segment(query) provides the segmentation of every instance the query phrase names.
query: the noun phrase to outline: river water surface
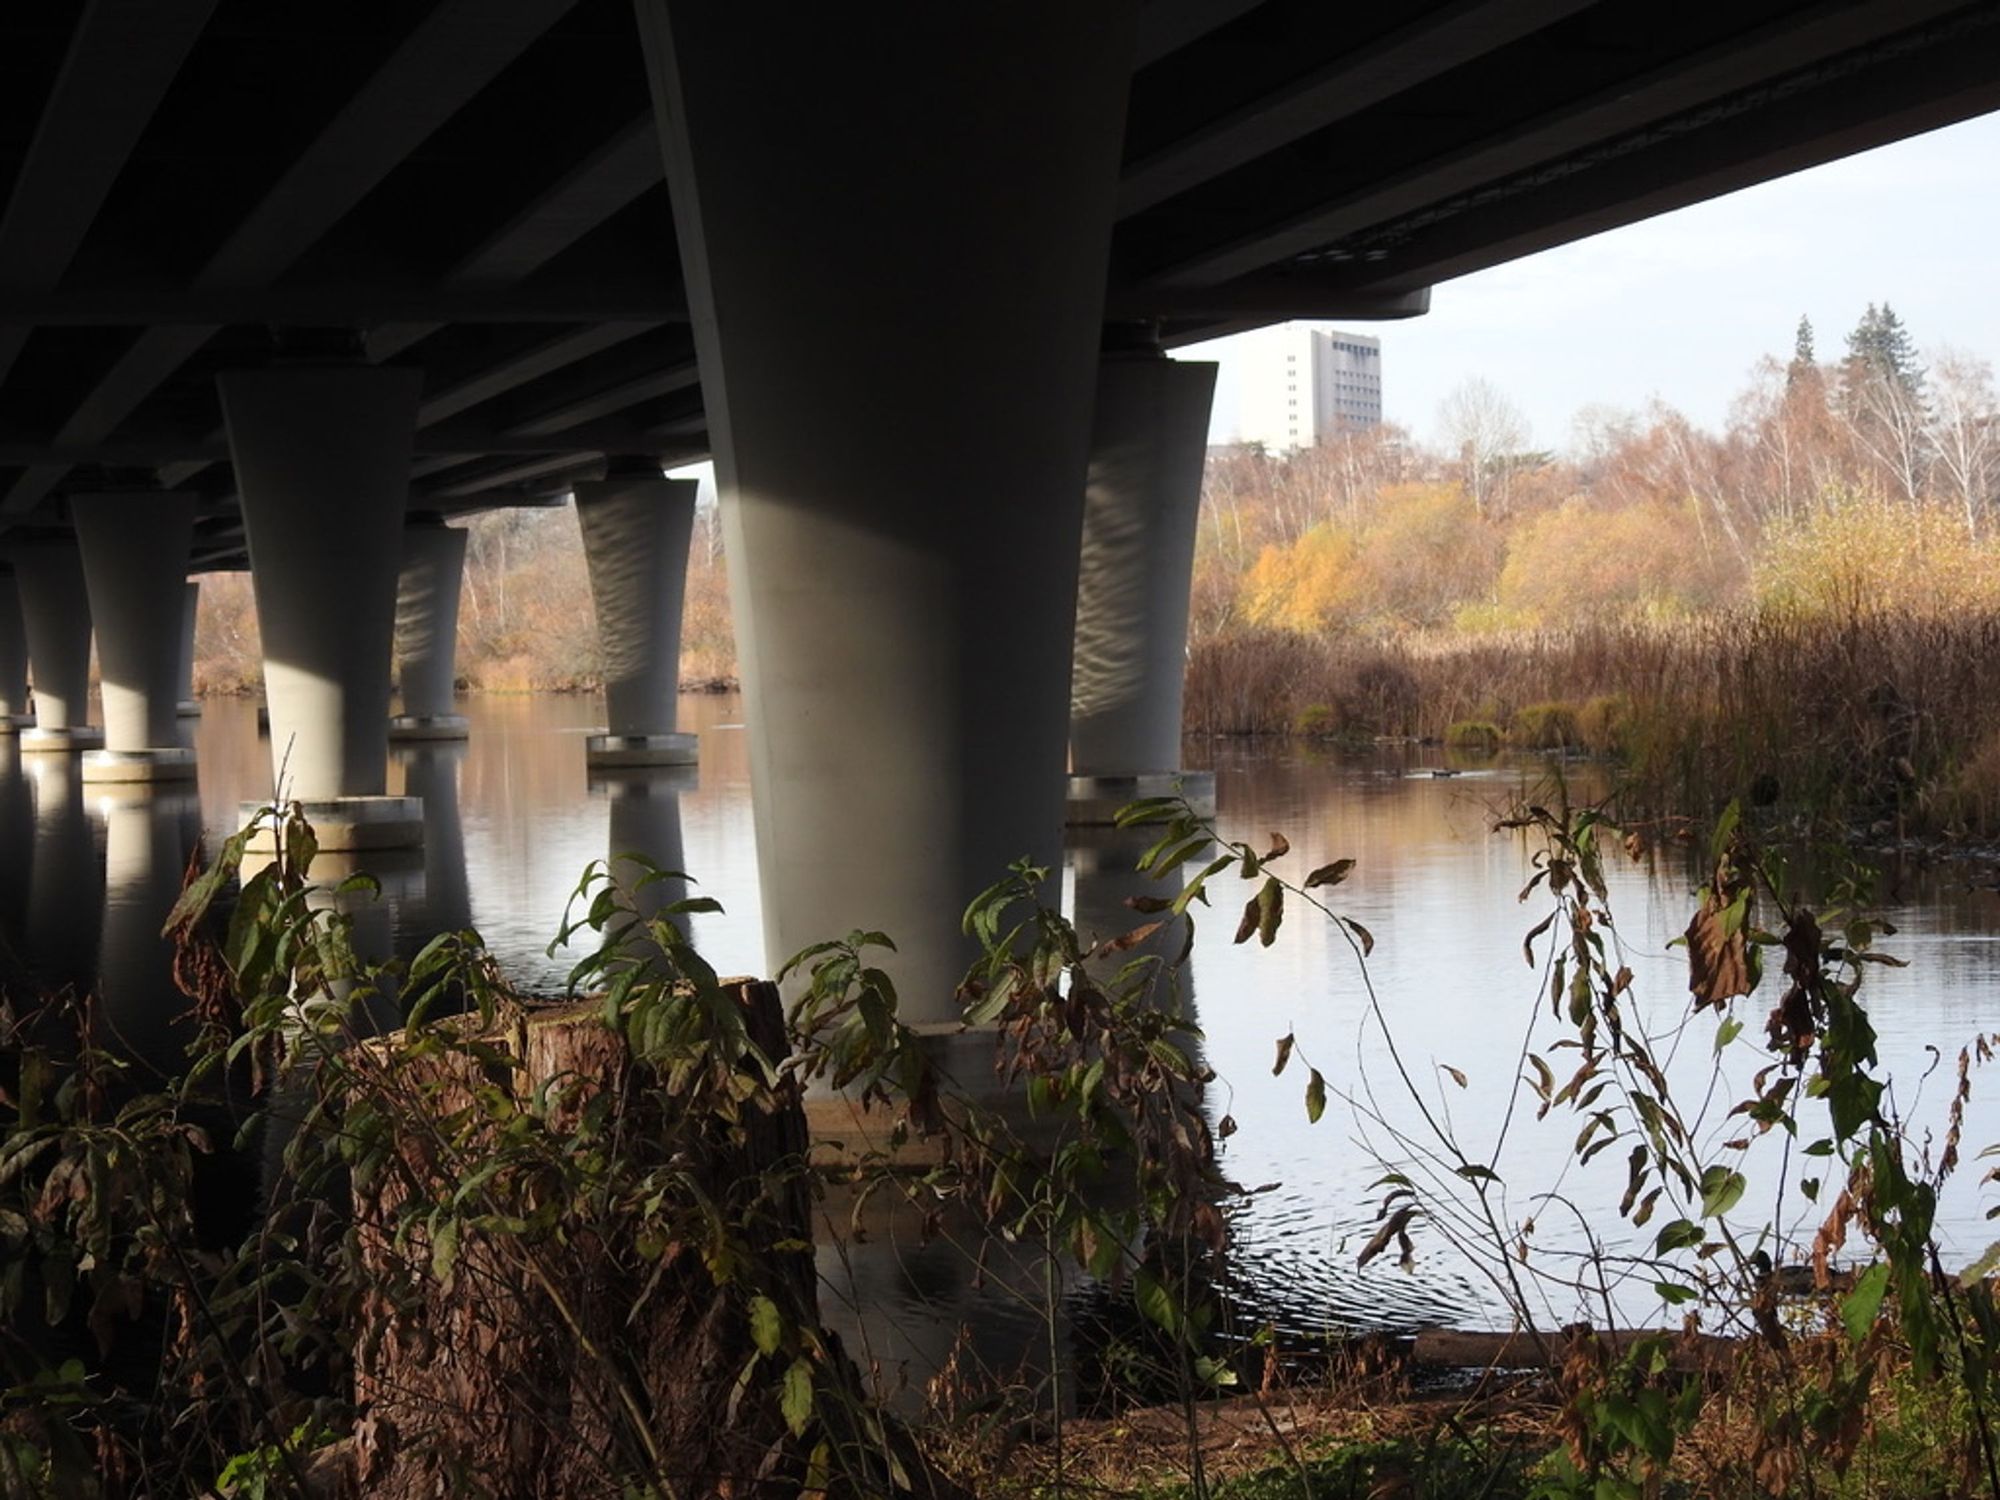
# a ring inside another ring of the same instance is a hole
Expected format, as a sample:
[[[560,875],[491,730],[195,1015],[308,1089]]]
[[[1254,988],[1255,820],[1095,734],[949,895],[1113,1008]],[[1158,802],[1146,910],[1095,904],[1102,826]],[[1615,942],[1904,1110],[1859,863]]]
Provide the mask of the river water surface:
[[[1292,877],[1340,857],[1357,861],[1334,903],[1375,939],[1365,972],[1338,929],[1314,913],[1294,912],[1272,947],[1230,944],[1244,887],[1232,879],[1200,926],[1192,966],[1193,1001],[1217,1081],[1210,1111],[1234,1119],[1224,1166],[1254,1194],[1232,1212],[1254,1316],[1297,1334],[1362,1327],[1504,1323],[1504,1304],[1486,1273],[1449,1246],[1447,1231],[1477,1209],[1456,1159],[1494,1170],[1490,1212],[1510,1243],[1532,1222],[1530,1267],[1569,1274],[1569,1256],[1594,1238],[1612,1257],[1651,1241],[1618,1219],[1628,1141],[1577,1167],[1571,1153],[1581,1119],[1563,1111],[1540,1123],[1517,1079],[1529,1049],[1570,1071],[1521,938],[1547,912],[1546,898],[1516,899],[1534,866],[1521,837],[1491,831],[1497,811],[1525,791],[1546,795],[1546,764],[1448,763],[1441,751],[1399,746],[1356,757],[1295,746],[1189,745],[1189,761],[1217,771],[1220,831],[1263,847],[1274,830],[1290,839]],[[386,878],[383,914],[405,955],[440,929],[472,924],[524,988],[559,990],[570,959],[544,951],[585,864],[631,848],[691,871],[725,911],[692,918],[695,941],[724,974],[764,970],[741,701],[727,696],[684,699],[681,725],[700,734],[699,770],[595,783],[584,767],[584,736],[603,712],[590,697],[473,697],[469,742],[396,751],[390,786],[427,797],[429,847]],[[269,794],[269,750],[249,701],[211,701],[191,731],[200,761],[198,795],[140,797],[81,786],[67,758],[0,755],[0,935],[33,975],[59,982],[97,980],[129,1041],[171,1048],[171,991],[162,991],[154,936],[196,820],[213,844],[236,826],[239,803]],[[1901,871],[1892,914],[1901,931],[1884,945],[1910,967],[1870,971],[1867,992],[1898,1107],[1939,1134],[1961,1045],[2000,1026],[2000,895],[1960,873]],[[1683,860],[1637,864],[1613,859],[1611,904],[1638,1015],[1657,1030],[1691,1110],[1708,1100],[1695,1134],[1712,1160],[1732,1161],[1742,1122],[1724,1117],[1764,1058],[1755,1048],[1769,999],[1743,1010],[1744,1034],[1715,1062],[1713,1015],[1673,1032],[1685,1002],[1685,960],[1667,946],[1691,915],[1693,881]],[[892,1325],[934,1312],[983,1318],[998,1331],[1033,1320],[976,1277],[910,1250],[845,1268],[854,1297]],[[1358,1269],[1390,1167],[1444,1188],[1405,1268],[1394,1252]],[[1065,876],[1081,925],[1102,927],[1120,914],[1116,851],[1091,847]],[[1971,1260],[1991,1238],[1975,1161],[1950,1184],[1940,1220],[1951,1258]],[[1966,1155],[2000,1136],[2000,1075],[1974,1081]],[[1752,1225],[1769,1218],[1780,1153],[1758,1146],[1738,1219]],[[1626,1317],[1661,1318],[1649,1271],[1612,1291]],[[1302,1101],[1308,1064],[1324,1072],[1332,1097],[1322,1119],[1309,1124]],[[1438,1166],[1424,1113],[1453,1133],[1462,1156]],[[1797,1258],[1815,1223],[1800,1211],[1775,1256]],[[1561,1321],[1580,1311],[1575,1293],[1542,1287],[1546,1314]],[[1272,1077],[1276,1039],[1293,1034],[1298,1051],[1284,1077]],[[938,1351],[926,1334],[886,1337],[912,1354]]]

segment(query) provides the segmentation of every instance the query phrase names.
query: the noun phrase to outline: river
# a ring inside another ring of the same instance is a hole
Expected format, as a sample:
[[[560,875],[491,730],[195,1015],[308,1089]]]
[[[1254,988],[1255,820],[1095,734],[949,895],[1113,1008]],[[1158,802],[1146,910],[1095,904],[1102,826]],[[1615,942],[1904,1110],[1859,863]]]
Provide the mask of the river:
[[[1619,1220],[1627,1141],[1580,1168],[1571,1158],[1580,1118],[1562,1109],[1543,1122],[1515,1082],[1531,1049],[1566,1073],[1538,971],[1523,962],[1522,937],[1547,911],[1546,898],[1516,899],[1533,866],[1522,836],[1491,831],[1497,812],[1525,792],[1547,793],[1548,764],[1450,761],[1446,752],[1398,745],[1363,754],[1230,742],[1189,745],[1189,764],[1216,770],[1221,833],[1262,847],[1277,830],[1293,845],[1284,867],[1295,877],[1338,858],[1357,862],[1333,903],[1374,937],[1366,972],[1330,921],[1295,910],[1272,946],[1230,943],[1244,887],[1232,879],[1200,926],[1192,964],[1193,999],[1217,1081],[1209,1108],[1234,1120],[1223,1163],[1237,1183],[1266,1188],[1232,1209],[1237,1259],[1256,1319],[1301,1337],[1353,1328],[1503,1324],[1506,1305],[1486,1273],[1449,1244],[1450,1212],[1418,1218],[1411,1264],[1392,1253],[1357,1269],[1391,1167],[1441,1184],[1461,1212],[1473,1205],[1467,1180],[1426,1163],[1424,1116],[1402,1085],[1382,1025],[1432,1118],[1448,1124],[1467,1160],[1499,1174],[1490,1202],[1509,1242],[1533,1219],[1531,1267],[1569,1276],[1588,1235],[1614,1257],[1651,1240]],[[602,710],[588,697],[496,696],[468,700],[469,742],[395,751],[390,786],[428,797],[429,847],[387,871],[382,913],[405,955],[439,928],[471,923],[522,987],[559,989],[569,960],[545,949],[585,864],[631,846],[685,867],[724,910],[692,918],[695,941],[724,974],[763,970],[747,755],[738,698],[687,697],[681,725],[700,734],[699,770],[595,783],[584,767],[584,737]],[[238,804],[269,792],[269,751],[251,702],[211,701],[190,729],[200,762],[198,794],[139,796],[80,785],[73,760],[0,752],[0,931],[19,966],[54,982],[100,982],[119,1025],[142,1050],[173,1046],[154,935],[196,819],[212,843],[236,827]],[[1870,970],[1866,990],[1897,1107],[1940,1137],[1960,1046],[2000,1026],[2000,894],[1960,872],[1895,870],[1897,935],[1883,945],[1910,966]],[[1676,1030],[1685,1004],[1685,959],[1667,946],[1691,915],[1693,881],[1684,858],[1637,863],[1612,859],[1611,904],[1637,1016],[1660,1033],[1676,1086],[1705,1107],[1695,1136],[1714,1161],[1733,1161],[1743,1121],[1724,1116],[1764,1058],[1755,1047],[1769,999],[1743,1007],[1744,1033],[1715,1061],[1713,1015]],[[984,1319],[999,1334],[1034,1321],[968,1272],[912,1250],[842,1267],[843,1282],[872,1317],[913,1327],[934,1312]],[[1940,1220],[1948,1261],[1970,1261],[1990,1239],[1981,1162],[1968,1161],[1947,1189]],[[1096,850],[1065,875],[1066,900],[1115,914],[1121,888]],[[1965,1154],[2000,1138],[2000,1077],[1974,1079]],[[1778,1152],[1755,1150],[1740,1222],[1768,1218]],[[1628,1274],[1612,1294],[1625,1317],[1660,1319],[1649,1272]],[[1556,1322],[1593,1307],[1563,1285],[1530,1286]],[[1314,1125],[1302,1097],[1308,1063],[1325,1073],[1332,1102]],[[1817,1219],[1797,1211],[1774,1258],[1799,1258]],[[1276,1039],[1295,1035],[1297,1054],[1283,1077],[1272,1077]],[[919,1330],[890,1340],[914,1354],[942,1347]]]

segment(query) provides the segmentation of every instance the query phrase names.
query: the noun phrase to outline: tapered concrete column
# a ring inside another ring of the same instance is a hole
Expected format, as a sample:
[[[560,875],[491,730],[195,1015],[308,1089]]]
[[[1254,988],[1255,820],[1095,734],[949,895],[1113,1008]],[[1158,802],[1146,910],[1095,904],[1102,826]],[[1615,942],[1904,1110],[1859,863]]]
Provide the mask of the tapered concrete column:
[[[198,717],[201,710],[193,691],[193,674],[196,633],[201,585],[198,580],[189,579],[185,585],[177,675],[178,693],[177,713],[183,718]]]
[[[696,736],[676,732],[681,628],[697,483],[686,480],[666,480],[654,464],[648,472],[575,485],[575,500],[596,614],[605,687],[608,732],[588,739],[585,759],[592,768],[686,765],[697,761]]]
[[[22,619],[18,587],[11,568],[0,566],[0,735],[10,735],[35,723],[34,715],[28,711],[28,651]]]
[[[104,748],[86,756],[82,770],[86,782],[185,780],[195,775],[194,753],[179,744],[180,640],[186,601],[186,574],[196,500],[193,495],[155,492],[76,494],[71,499],[98,645],[104,724]]]
[[[279,794],[302,801],[325,849],[413,847],[421,842],[421,809],[410,799],[384,798],[391,657],[411,445],[422,373],[410,369],[329,364],[226,373],[217,377],[242,504],[263,648],[275,780]]]
[[[454,711],[456,636],[467,534],[434,518],[405,525],[395,615],[394,652],[402,712],[389,721],[389,738],[400,741],[466,738],[468,721]]]
[[[1071,711],[1071,823],[1111,823],[1120,806],[1146,796],[1183,795],[1201,812],[1214,811],[1213,776],[1180,771],[1187,631],[1201,484],[1216,365],[1171,360],[1156,352],[1107,356],[1100,369],[1082,538]]]
[[[1045,0],[981,7],[898,4],[878,10],[641,0],[638,11],[653,84],[720,481],[750,745],[767,957],[773,968],[806,944],[861,928],[888,932],[900,951],[882,956],[913,1021],[948,1023],[970,948],[959,927],[964,904],[1023,854],[1054,868],[1060,852],[1076,561],[1109,241],[1132,48],[1132,5]]]
[[[11,549],[33,679],[36,726],[20,734],[23,751],[69,753],[102,747],[102,730],[88,724],[88,678],[92,628],[88,595],[79,550],[73,541],[22,543]]]

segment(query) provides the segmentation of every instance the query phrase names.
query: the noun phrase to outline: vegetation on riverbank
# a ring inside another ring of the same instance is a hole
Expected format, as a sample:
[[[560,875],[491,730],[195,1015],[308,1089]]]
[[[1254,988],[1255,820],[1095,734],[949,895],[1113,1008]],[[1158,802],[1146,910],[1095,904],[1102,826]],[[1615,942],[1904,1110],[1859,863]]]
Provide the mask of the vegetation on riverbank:
[[[1933,1229],[1940,1188],[1975,1157],[1967,1109],[2000,1037],[1969,1037],[1938,1118],[1912,1120],[1879,1067],[1861,991],[1888,934],[1855,877],[1805,898],[1726,814],[1689,932],[1686,1003],[1638,996],[1607,906],[1605,865],[1677,830],[1617,825],[1556,789],[1502,824],[1534,849],[1525,953],[1543,977],[1517,1070],[1417,1084],[1368,970],[1374,936],[1337,907],[1354,861],[1285,874],[1289,842],[1222,843],[1177,802],[1139,804],[1123,820],[1159,835],[1140,863],[1163,880],[1127,932],[1086,948],[1024,862],[972,904],[965,922],[981,953],[961,990],[965,1021],[999,1040],[994,1080],[950,1080],[929,1042],[899,1022],[878,934],[854,933],[798,956],[802,991],[787,1016],[770,986],[719,981],[681,927],[707,904],[674,876],[588,871],[558,937],[580,943],[575,1000],[551,1010],[513,992],[473,934],[444,934],[407,965],[370,963],[338,909],[369,892],[310,893],[311,831],[279,816],[277,861],[261,868],[239,835],[176,912],[177,976],[193,998],[193,1072],[162,1082],[136,1070],[86,1006],[20,1005],[8,1020],[0,1113],[0,1476],[11,1493],[58,1496],[412,1494],[888,1494],[1064,1496],[1511,1495],[1544,1500],[1815,1493],[1862,1498],[1999,1491],[2000,1316],[1988,1277],[2000,1252],[1947,1267]],[[1244,901],[1234,941],[1271,946],[1288,922],[1326,922],[1346,945],[1389,1062],[1352,1076],[1279,1037],[1275,1065],[1315,1124],[1337,1102],[1382,1155],[1377,1225],[1356,1264],[1437,1241],[1506,1297],[1530,1378],[1488,1372],[1471,1390],[1409,1389],[1395,1363],[1362,1350],[1304,1383],[1268,1330],[1239,1326],[1227,1276],[1232,1201],[1216,1145],[1232,1133],[1175,987],[1193,908]],[[1035,1320],[1018,1371],[985,1367],[962,1342],[911,1420],[824,1320],[840,1263],[873,1195],[895,1202]],[[1580,1245],[1535,1235],[1545,1184],[1502,1182],[1507,1131],[1578,1127],[1575,1169],[1626,1186],[1616,1232],[1587,1218]],[[817,1079],[866,1104],[884,1134],[838,1168],[852,1211],[828,1213],[829,1175],[805,1148],[800,1090]],[[1547,1317],[1558,1300],[1616,1319],[1612,1286],[1656,1300],[1666,1331],[1604,1336]],[[259,1201],[208,1215],[230,1135],[264,1162]],[[1508,1101],[1499,1139],[1461,1137],[1449,1098],[1497,1083]],[[1083,1276],[1121,1313],[1107,1333],[1074,1318],[1063,1287]],[[1751,1161],[1794,1160],[1768,1209],[1749,1205]],[[1758,1057],[1751,1090],[1733,1107],[1720,1059],[1732,1047]],[[1684,1042],[1699,1056],[1717,1063],[1691,1093],[1668,1082]],[[405,1024],[381,1037],[367,1023],[395,1005]]]
[[[1980,681],[2000,636],[2000,543],[1992,511],[2000,485],[2000,408],[1984,363],[1946,351],[1921,364],[1893,312],[1870,307],[1838,364],[1819,364],[1804,325],[1791,363],[1766,362],[1722,435],[1707,434],[1664,407],[1642,418],[1587,412],[1571,459],[1532,451],[1497,391],[1463,403],[1459,452],[1425,453],[1392,427],[1357,433],[1283,460],[1243,449],[1210,460],[1198,557],[1187,700],[1194,733],[1421,737],[1472,747],[1486,724],[1509,746],[1578,749],[1619,758],[1660,806],[1712,811],[1733,798],[1850,821],[1912,821],[1934,828],[2000,828],[2000,701]]]

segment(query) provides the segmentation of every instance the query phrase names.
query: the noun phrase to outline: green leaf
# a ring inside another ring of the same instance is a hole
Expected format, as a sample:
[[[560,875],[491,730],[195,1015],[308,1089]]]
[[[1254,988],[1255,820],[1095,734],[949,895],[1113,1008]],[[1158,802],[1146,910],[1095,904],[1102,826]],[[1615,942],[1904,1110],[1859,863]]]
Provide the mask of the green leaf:
[[[775,1302],[762,1294],[752,1297],[749,1311],[750,1330],[753,1343],[761,1355],[770,1356],[777,1352],[782,1338],[783,1321]]]
[[[1256,903],[1258,914],[1257,935],[1262,946],[1269,947],[1274,941],[1282,919],[1283,911],[1284,887],[1275,877],[1268,877],[1259,891]]]
[[[1701,1185],[1703,1217],[1718,1217],[1728,1212],[1742,1197],[1747,1185],[1742,1174],[1718,1165],[1708,1168],[1703,1174]]]
[[[1680,1305],[1695,1299],[1698,1294],[1692,1288],[1679,1284],[1662,1281],[1654,1283],[1655,1292],[1669,1305]]]
[[[813,1371],[809,1360],[802,1355],[789,1366],[783,1379],[780,1403],[782,1416],[793,1436],[801,1436],[812,1418],[814,1403]]]
[[[456,1218],[448,1218],[437,1228],[432,1241],[432,1273],[441,1282],[449,1280],[457,1256],[461,1221]]]
[[[1685,1219],[1676,1219],[1665,1225],[1657,1237],[1656,1244],[1658,1252],[1663,1254],[1700,1245],[1705,1238],[1705,1232],[1697,1225]]]
[[[1309,1122],[1316,1123],[1322,1116],[1326,1103],[1326,1089],[1323,1077],[1318,1069],[1312,1069],[1305,1095],[1305,1107]]]
[[[1182,1323],[1180,1311],[1166,1285],[1150,1272],[1142,1268],[1135,1275],[1134,1289],[1135,1301],[1142,1315],[1169,1334],[1178,1334]]]
[[[1890,1268],[1887,1262],[1877,1262],[1859,1276],[1850,1292],[1842,1298],[1839,1307],[1841,1319],[1851,1341],[1859,1343],[1874,1326],[1888,1287]]]

